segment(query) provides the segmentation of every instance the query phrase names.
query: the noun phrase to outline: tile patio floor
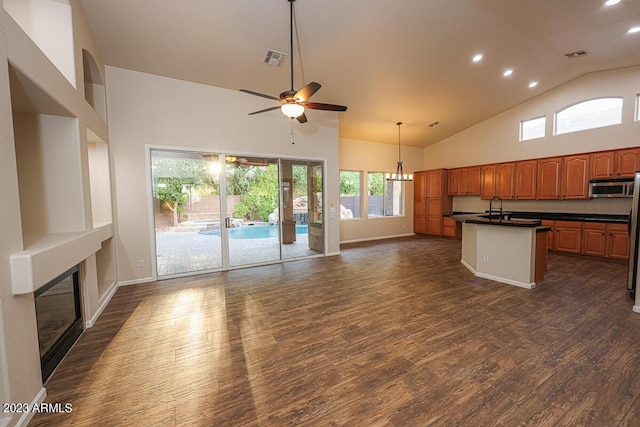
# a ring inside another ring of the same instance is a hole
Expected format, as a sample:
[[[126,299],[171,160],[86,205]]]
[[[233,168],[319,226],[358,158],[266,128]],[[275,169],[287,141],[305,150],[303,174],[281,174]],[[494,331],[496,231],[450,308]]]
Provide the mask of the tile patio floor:
[[[221,237],[209,234],[200,234],[196,231],[182,231],[176,232],[156,232],[156,244],[158,276],[162,276],[222,268],[221,243]],[[280,257],[280,247],[278,237],[272,238],[238,239],[229,239],[230,262],[232,267],[236,266],[278,261]],[[308,234],[297,234],[295,243],[283,245],[282,250],[282,258],[287,259],[317,255],[321,253],[308,248]]]

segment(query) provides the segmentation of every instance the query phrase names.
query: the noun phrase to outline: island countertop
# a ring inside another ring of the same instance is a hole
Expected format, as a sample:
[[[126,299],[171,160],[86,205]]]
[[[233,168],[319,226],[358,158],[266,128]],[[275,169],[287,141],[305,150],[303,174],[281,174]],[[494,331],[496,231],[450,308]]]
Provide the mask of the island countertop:
[[[541,227],[542,221],[538,219],[514,218],[509,215],[503,214],[504,215],[495,214],[490,217],[489,214],[459,214],[455,215],[452,215],[451,218],[462,223],[490,225],[516,227]],[[548,229],[550,228],[546,227],[544,228]]]

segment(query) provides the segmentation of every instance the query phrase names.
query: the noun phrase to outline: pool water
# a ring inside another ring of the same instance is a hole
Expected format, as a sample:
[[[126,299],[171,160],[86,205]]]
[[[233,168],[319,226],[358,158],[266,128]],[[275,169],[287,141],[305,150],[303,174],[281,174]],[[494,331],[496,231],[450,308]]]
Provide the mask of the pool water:
[[[242,226],[228,229],[230,239],[252,239],[271,238],[279,236],[279,227],[276,225],[255,225],[251,226]],[[308,225],[296,225],[296,234],[308,234]],[[198,232],[200,234],[220,236],[220,230],[202,230]]]

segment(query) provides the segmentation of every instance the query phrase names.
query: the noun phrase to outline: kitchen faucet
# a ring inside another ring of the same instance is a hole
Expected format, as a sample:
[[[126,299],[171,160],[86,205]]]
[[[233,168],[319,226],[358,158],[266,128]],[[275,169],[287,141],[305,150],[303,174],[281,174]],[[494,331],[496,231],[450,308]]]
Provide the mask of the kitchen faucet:
[[[492,220],[493,208],[493,204],[494,200],[499,200],[500,202],[499,214],[500,213],[499,219],[502,219],[503,213],[503,199],[497,196],[494,196],[490,201],[489,213],[489,217],[490,221]]]

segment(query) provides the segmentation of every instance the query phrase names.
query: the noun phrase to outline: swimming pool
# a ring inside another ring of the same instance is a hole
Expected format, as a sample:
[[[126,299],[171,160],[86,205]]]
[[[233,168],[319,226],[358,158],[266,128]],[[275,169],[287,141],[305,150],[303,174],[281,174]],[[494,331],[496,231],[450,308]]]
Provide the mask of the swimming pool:
[[[229,229],[229,239],[256,239],[278,237],[279,235],[279,228],[277,225],[263,224],[256,225],[236,227]],[[308,234],[308,225],[296,225],[296,234]],[[200,230],[199,234],[220,236],[220,230],[210,230]]]

